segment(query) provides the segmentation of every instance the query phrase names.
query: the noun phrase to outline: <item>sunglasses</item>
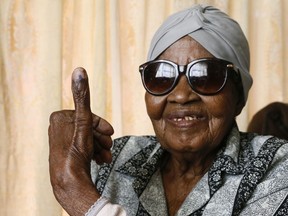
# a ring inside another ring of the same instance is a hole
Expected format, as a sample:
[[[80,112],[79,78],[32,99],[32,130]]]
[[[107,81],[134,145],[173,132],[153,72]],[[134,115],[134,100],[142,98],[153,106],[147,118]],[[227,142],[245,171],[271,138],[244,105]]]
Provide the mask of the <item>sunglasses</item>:
[[[181,74],[185,74],[190,85],[194,92],[203,95],[212,95],[217,93],[222,90],[225,85],[227,81],[228,76],[235,74],[239,77],[239,73],[232,63],[221,59],[213,58],[204,58],[202,59],[198,59],[191,62],[187,65],[177,65],[176,63],[166,60],[155,60],[147,62],[139,66],[139,71],[141,75],[142,82],[146,91],[153,95],[157,96],[164,95],[170,92],[176,86],[178,81]],[[235,71],[232,73],[230,72]]]

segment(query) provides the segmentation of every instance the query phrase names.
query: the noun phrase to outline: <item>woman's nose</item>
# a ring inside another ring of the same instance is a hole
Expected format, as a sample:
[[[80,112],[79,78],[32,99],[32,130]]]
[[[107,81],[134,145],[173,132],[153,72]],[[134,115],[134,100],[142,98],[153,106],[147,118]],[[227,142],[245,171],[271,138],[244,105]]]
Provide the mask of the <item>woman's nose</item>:
[[[186,76],[183,73],[180,77],[178,82],[174,88],[169,94],[167,98],[167,99],[169,102],[173,102],[183,104],[189,103],[193,101],[198,100],[200,99],[199,95],[193,91],[188,81]]]

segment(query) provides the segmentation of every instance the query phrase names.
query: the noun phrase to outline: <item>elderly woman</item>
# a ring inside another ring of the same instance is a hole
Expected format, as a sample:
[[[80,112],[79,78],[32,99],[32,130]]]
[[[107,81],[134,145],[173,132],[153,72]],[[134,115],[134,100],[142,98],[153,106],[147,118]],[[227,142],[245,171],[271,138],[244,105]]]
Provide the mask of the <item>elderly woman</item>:
[[[84,69],[79,68],[74,71],[72,77],[72,89],[75,105],[75,111],[61,111],[53,113],[50,118],[49,136],[50,150],[50,167],[51,181],[56,198],[70,215],[187,215],[207,215],[211,216],[236,215],[287,215],[288,175],[288,150],[287,141],[273,137],[239,132],[235,120],[245,104],[252,81],[249,71],[249,50],[247,41],[239,25],[225,14],[214,7],[197,6],[177,13],[167,19],[156,33],[152,41],[148,56],[149,61],[140,66],[141,79],[146,90],[145,99],[148,114],[154,127],[156,136],[126,136],[112,141],[110,137],[113,133],[113,129],[106,121],[91,113],[90,108],[88,78]]]

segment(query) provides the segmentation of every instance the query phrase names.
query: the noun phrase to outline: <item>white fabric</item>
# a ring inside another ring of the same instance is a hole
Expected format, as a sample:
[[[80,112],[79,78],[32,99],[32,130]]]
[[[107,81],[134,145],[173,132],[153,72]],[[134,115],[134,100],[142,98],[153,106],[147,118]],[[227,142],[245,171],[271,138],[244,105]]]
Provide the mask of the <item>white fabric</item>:
[[[106,198],[102,197],[96,201],[91,207],[85,215],[86,216],[109,216],[126,216],[126,213],[124,209],[119,205],[110,203]]]

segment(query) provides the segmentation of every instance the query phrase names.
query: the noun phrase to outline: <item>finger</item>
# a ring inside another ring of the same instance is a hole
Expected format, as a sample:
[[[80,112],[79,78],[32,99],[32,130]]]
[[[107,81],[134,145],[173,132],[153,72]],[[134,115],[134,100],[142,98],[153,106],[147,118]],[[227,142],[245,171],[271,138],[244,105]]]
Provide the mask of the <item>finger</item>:
[[[102,146],[101,147],[106,149],[109,150],[112,146],[112,138],[109,136],[104,135],[97,132],[98,131],[93,130],[94,142],[95,143],[100,143],[98,144]]]
[[[81,116],[82,114],[91,113],[90,106],[90,94],[89,89],[88,76],[84,68],[79,67],[74,70],[72,76],[72,90],[74,102],[76,112],[76,116],[77,114]]]
[[[103,149],[103,151],[101,153],[101,158],[104,163],[111,163],[112,161],[112,155],[111,151],[110,151]]]
[[[94,153],[93,158],[97,163],[97,164],[110,163],[112,160],[112,154],[110,150],[111,149],[107,149],[103,148],[103,144],[101,142],[101,144],[97,142],[96,143],[94,138],[94,151],[95,149]]]
[[[102,159],[100,154],[95,154],[93,159],[95,160],[98,165],[100,165],[104,164],[104,161]]]
[[[96,163],[100,165],[104,163],[111,163],[112,161],[112,154],[111,152],[106,150],[102,150],[101,153],[98,153],[94,154],[93,158],[96,162]]]
[[[114,131],[113,127],[104,119],[103,119],[100,117],[93,114],[93,129],[98,132],[102,134],[110,136],[113,135]]]
[[[93,145],[92,141],[93,139],[93,135],[92,128],[93,124],[92,114],[90,108],[90,95],[89,90],[88,77],[86,71],[82,68],[77,68],[73,71],[72,78],[72,90],[75,107],[75,129],[73,138],[73,142],[78,151],[82,152],[84,156],[88,157],[87,160],[89,160],[89,155],[93,155]]]

